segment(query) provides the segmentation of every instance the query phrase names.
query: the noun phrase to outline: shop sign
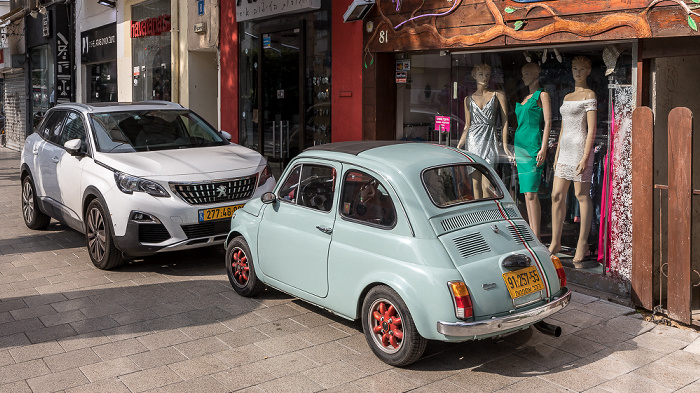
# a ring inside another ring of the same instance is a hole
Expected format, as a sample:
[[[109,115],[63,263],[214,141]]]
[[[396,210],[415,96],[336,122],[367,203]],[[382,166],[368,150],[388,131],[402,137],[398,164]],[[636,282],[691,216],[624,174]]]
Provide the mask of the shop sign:
[[[56,89],[56,102],[58,103],[71,101],[71,89],[72,69],[70,55],[70,41],[60,32],[56,34],[57,38],[57,53],[56,58],[57,62],[56,75],[57,82]]]
[[[204,0],[198,0],[198,15],[204,15],[205,11],[204,10]]]
[[[448,116],[435,116],[435,131],[439,131],[444,132],[450,131],[450,117]]]
[[[236,21],[239,22],[255,19],[266,18],[274,15],[300,12],[321,9],[321,0],[267,0],[263,1],[253,0],[237,0],[236,7]]]
[[[131,21],[131,38],[135,38],[149,36],[158,36],[164,33],[170,32],[171,28],[171,15],[164,14],[158,17],[151,18],[141,21]]]
[[[410,69],[410,60],[408,59],[404,59],[402,60],[396,60],[396,71],[409,71]]]
[[[50,29],[49,16],[49,12],[48,10],[43,14],[42,19],[42,36],[46,38],[46,37],[50,37]]]
[[[271,48],[271,38],[269,35],[265,35],[263,38],[263,47],[264,49],[268,49]]]
[[[396,83],[407,83],[407,72],[403,71],[397,71],[396,74]]]
[[[91,63],[111,61],[117,58],[116,22],[87,31],[81,32],[81,59],[83,63]]]

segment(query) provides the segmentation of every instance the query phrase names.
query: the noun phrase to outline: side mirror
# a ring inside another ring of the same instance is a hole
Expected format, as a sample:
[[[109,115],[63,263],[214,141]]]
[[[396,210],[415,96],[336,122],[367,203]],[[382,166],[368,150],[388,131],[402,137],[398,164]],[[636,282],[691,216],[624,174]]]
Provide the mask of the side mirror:
[[[84,154],[80,151],[82,144],[82,143],[81,139],[73,139],[64,143],[64,146],[70,155],[75,156],[79,155],[83,155]]]
[[[275,194],[272,192],[267,192],[261,195],[261,201],[265,204],[273,204],[277,202],[277,198]]]
[[[221,134],[226,140],[230,141],[232,137],[232,135],[231,134],[227,132],[222,130],[221,133]]]

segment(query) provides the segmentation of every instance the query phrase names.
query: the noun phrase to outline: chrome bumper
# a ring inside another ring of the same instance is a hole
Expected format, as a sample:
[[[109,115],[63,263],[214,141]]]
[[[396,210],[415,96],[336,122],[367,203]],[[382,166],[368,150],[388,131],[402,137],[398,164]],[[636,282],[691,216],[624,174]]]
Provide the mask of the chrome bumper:
[[[563,288],[566,290],[565,294],[542,306],[520,313],[487,320],[472,322],[448,322],[438,321],[437,326],[438,332],[447,336],[462,337],[474,337],[486,335],[492,335],[501,332],[531,325],[551,315],[567,306],[570,301],[571,295],[571,291],[567,288]]]

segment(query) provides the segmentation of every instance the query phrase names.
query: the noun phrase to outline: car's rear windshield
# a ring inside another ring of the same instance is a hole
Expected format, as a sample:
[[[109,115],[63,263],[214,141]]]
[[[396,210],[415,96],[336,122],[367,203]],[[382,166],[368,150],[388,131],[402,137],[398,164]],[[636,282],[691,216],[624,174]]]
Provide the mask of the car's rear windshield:
[[[498,199],[503,198],[503,192],[488,170],[484,166],[477,164],[455,164],[425,169],[422,174],[423,184],[433,203],[439,207],[444,207],[483,200]]]
[[[128,152],[158,150],[177,149],[229,144],[223,137],[203,120],[192,112],[187,110],[144,110],[140,111],[109,112],[105,113],[94,113],[90,115],[91,121],[97,142],[97,149],[102,152],[123,153]]]

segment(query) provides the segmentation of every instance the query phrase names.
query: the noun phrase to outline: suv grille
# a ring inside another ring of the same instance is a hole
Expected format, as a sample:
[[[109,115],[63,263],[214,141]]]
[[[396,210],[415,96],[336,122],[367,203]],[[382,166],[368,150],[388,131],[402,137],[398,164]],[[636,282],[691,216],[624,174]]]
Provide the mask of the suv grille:
[[[188,225],[183,225],[181,226],[188,239],[216,236],[217,235],[227,234],[230,228],[230,220],[220,220],[218,221],[214,221]]]
[[[192,205],[197,205],[219,203],[251,198],[256,186],[257,175],[247,177],[213,182],[177,184],[171,184],[171,188],[183,199],[188,203]]]

